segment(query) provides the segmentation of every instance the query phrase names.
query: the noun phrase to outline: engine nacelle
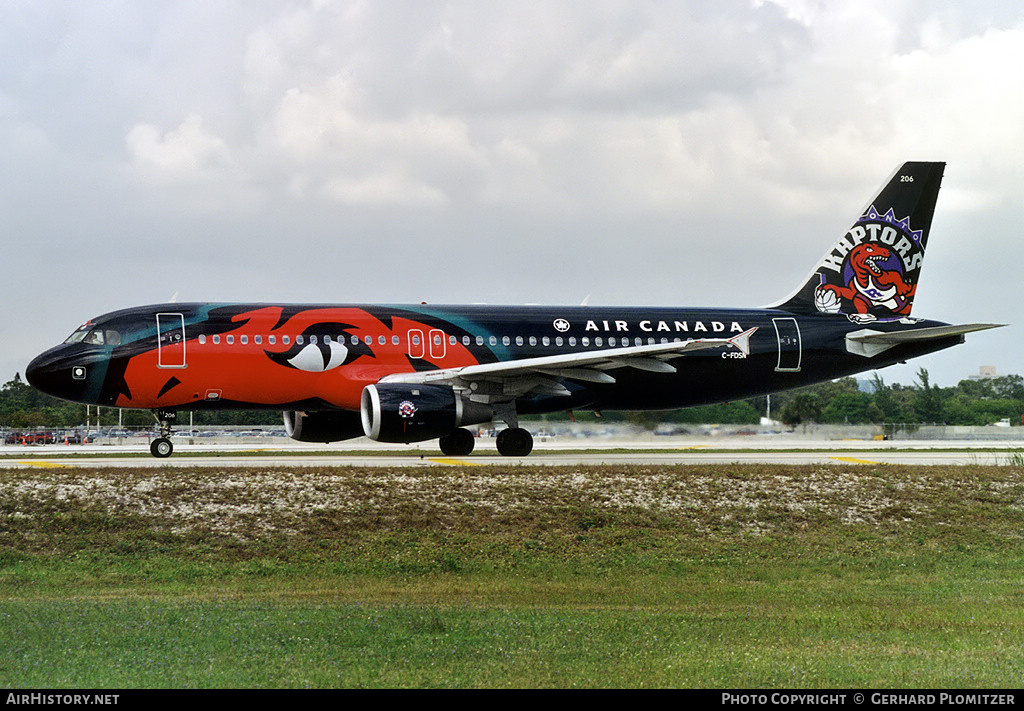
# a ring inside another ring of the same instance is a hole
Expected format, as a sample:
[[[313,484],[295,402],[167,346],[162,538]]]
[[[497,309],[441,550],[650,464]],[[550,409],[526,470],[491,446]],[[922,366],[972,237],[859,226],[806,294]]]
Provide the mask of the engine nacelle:
[[[360,411],[364,435],[376,441],[394,443],[407,443],[424,441],[446,435],[457,427],[488,422],[493,418],[493,409],[489,406],[473,402],[457,395],[451,387],[439,385],[414,385],[399,383],[380,383],[365,387],[362,393]]]
[[[286,433],[293,439],[304,442],[319,442],[326,443],[359,437],[363,434],[359,413],[352,411],[319,411],[315,412],[285,411],[283,415]]]

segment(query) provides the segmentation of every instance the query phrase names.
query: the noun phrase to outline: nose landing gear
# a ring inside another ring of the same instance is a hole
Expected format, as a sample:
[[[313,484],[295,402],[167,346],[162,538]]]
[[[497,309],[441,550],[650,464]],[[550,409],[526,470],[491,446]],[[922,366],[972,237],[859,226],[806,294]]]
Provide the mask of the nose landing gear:
[[[159,426],[160,436],[152,441],[150,447],[151,453],[154,457],[161,458],[169,457],[173,451],[173,444],[169,438],[173,432],[173,426],[176,421],[177,412],[173,411],[167,411],[159,410],[154,412],[156,418]]]

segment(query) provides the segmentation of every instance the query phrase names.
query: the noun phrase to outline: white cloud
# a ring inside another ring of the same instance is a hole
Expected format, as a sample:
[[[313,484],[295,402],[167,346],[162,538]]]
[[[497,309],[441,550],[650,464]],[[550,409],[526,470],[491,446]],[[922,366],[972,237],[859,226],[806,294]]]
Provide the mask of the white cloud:
[[[434,208],[447,206],[450,202],[449,198],[440,190],[432,186],[414,181],[405,176],[387,173],[360,179],[338,177],[327,181],[324,185],[322,191],[324,195],[345,204],[376,207],[387,206],[418,207]]]
[[[149,124],[138,124],[127,133],[126,142],[132,165],[142,173],[159,181],[188,182],[202,181],[211,178],[214,173],[232,164],[231,152],[225,140],[211,134],[205,130],[201,116],[191,114],[175,129],[162,133],[159,127]]]

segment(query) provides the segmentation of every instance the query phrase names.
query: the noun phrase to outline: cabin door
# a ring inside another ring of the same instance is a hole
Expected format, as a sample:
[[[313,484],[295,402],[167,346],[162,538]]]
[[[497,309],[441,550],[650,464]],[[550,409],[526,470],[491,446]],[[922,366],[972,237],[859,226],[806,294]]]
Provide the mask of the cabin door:
[[[185,330],[183,314],[177,313],[157,313],[156,318],[157,322],[158,368],[186,368],[185,335]]]

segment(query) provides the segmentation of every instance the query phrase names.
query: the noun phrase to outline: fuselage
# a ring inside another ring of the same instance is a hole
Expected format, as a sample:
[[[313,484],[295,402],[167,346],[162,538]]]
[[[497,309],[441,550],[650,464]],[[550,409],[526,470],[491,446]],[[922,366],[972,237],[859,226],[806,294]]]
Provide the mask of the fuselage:
[[[960,343],[962,336],[900,344],[870,357],[850,351],[845,336],[864,327],[838,315],[799,315],[776,309],[603,308],[599,307],[268,304],[171,303],[116,311],[87,322],[62,344],[43,353],[30,364],[26,376],[34,386],[57,397],[89,404],[168,411],[206,409],[359,410],[362,390],[388,376],[679,341],[728,338],[751,331],[747,352],[725,347],[696,352],[675,360],[675,372],[656,372],[640,367],[617,367],[611,382],[566,378],[564,393],[533,392],[515,401],[517,411],[524,414],[575,409],[617,410],[668,409],[745,398],[875,369]],[[874,330],[906,329],[904,322],[873,324]],[[914,328],[944,325],[929,321],[915,321]]]
[[[518,415],[570,410],[662,410],[754,397],[883,367],[961,343],[965,333],[990,328],[993,324],[949,325],[910,318],[944,163],[908,162],[901,165],[791,296],[770,309],[334,305],[316,304],[165,304],[113,312],[85,324],[61,345],[37,357],[25,371],[31,384],[52,395],[83,403],[155,410],[162,436],[150,446],[155,456],[169,456],[172,422],[178,410],[274,408],[284,411],[285,430],[299,441],[330,442],[362,435],[381,442],[417,442],[435,438],[445,454],[466,454],[473,450],[473,434],[465,427],[499,419],[509,426],[495,438],[499,454],[522,457],[533,448],[529,432],[518,424]]]

